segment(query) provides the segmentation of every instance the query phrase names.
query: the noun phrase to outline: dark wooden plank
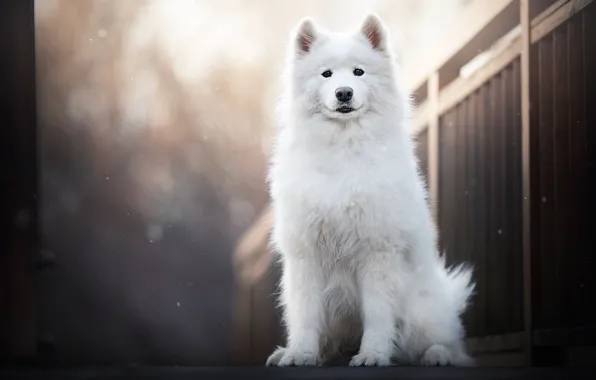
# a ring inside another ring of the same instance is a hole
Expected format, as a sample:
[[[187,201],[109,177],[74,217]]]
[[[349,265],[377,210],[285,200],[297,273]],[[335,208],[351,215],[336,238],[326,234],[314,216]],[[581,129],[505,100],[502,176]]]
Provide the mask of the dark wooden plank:
[[[439,219],[438,218],[439,178],[439,153],[440,149],[439,138],[439,128],[441,120],[441,114],[438,110],[439,102],[438,73],[433,73],[428,79],[428,99],[427,104],[428,118],[428,127],[427,131],[428,137],[428,153],[427,157],[428,161],[428,179],[429,197],[432,203],[431,211],[435,220]]]
[[[530,0],[520,0],[520,16],[521,38],[522,45],[520,59],[520,81],[521,151],[522,197],[522,263],[523,325],[524,342],[523,346],[524,363],[527,367],[533,364],[533,351],[532,336],[534,313],[534,296],[533,291],[535,259],[533,253],[535,249],[535,228],[533,224],[535,212],[535,194],[533,194],[535,186],[533,175],[538,170],[532,170],[536,150],[533,144],[535,140],[532,135],[535,107],[532,106],[532,102],[536,102],[534,95],[535,74],[536,62],[534,50],[531,41],[531,7]]]
[[[493,281],[498,281],[501,289],[499,293],[499,300],[502,305],[512,299],[511,288],[511,281],[504,281],[504,274],[512,275],[511,271],[512,267],[511,256],[511,252],[508,239],[510,226],[508,222],[509,216],[511,210],[507,206],[507,188],[511,179],[507,177],[508,164],[507,157],[507,140],[508,130],[510,127],[507,116],[510,108],[510,99],[507,98],[507,84],[510,79],[509,70],[507,66],[499,75],[500,79],[499,85],[500,91],[497,101],[497,110],[499,115],[500,121],[497,132],[498,138],[496,142],[497,148],[498,163],[497,174],[498,181],[497,186],[497,191],[498,207],[499,207],[496,236],[500,246],[498,256],[501,263],[501,274],[500,278],[493,278]],[[502,308],[501,315],[496,324],[494,334],[501,334],[507,332],[510,312],[510,308]]]
[[[451,182],[447,178],[449,171],[449,157],[453,148],[450,144],[449,131],[449,121],[448,123],[449,111],[440,119],[439,136],[439,200],[438,211],[440,223],[440,231],[441,253],[444,254],[450,250],[450,230],[448,221],[450,204],[449,193]]]
[[[467,121],[467,111],[470,101],[467,97],[465,100],[458,104],[457,109],[456,123],[457,133],[457,157],[456,172],[457,184],[455,189],[456,193],[456,210],[455,215],[457,219],[456,248],[455,256],[457,261],[469,261],[473,259],[468,247],[469,237],[472,233],[468,227],[467,222],[467,210],[469,206],[468,202],[466,189],[467,185],[467,158],[468,154],[467,137],[468,122]],[[479,329],[477,323],[477,315],[482,311],[475,305],[473,305],[470,313],[465,316],[466,323],[470,325],[470,334],[475,336],[483,333]]]
[[[481,87],[479,92],[480,96],[477,106],[478,136],[481,146],[479,156],[478,194],[482,194],[479,202],[482,208],[480,217],[482,221],[477,227],[476,232],[481,243],[475,260],[476,268],[476,292],[475,303],[483,313],[478,316],[477,324],[480,331],[486,331],[486,323],[487,287],[488,259],[491,252],[491,246],[488,237],[488,232],[491,208],[491,201],[489,187],[490,166],[491,162],[490,151],[491,142],[490,129],[491,125],[490,120],[489,100],[490,92],[490,82],[488,82]]]
[[[468,246],[469,238],[469,232],[467,222],[468,196],[466,188],[467,188],[468,176],[467,178],[468,160],[467,131],[468,127],[467,118],[467,111],[470,100],[467,98],[458,105],[457,124],[458,138],[458,164],[457,168],[458,186],[457,190],[458,194],[458,204],[459,208],[458,213],[458,229],[459,233],[458,238],[458,253],[457,251],[458,260],[466,260],[471,258],[469,254]]]
[[[477,98],[475,101],[476,112],[475,117],[477,128],[477,132],[476,136],[478,147],[476,170],[477,186],[477,194],[476,211],[478,223],[475,228],[475,234],[478,244],[476,249],[474,262],[475,266],[476,294],[474,303],[477,304],[482,313],[478,315],[477,322],[481,331],[484,331],[486,325],[485,316],[486,304],[485,300],[486,288],[486,259],[488,252],[488,247],[485,228],[487,220],[489,216],[488,208],[490,201],[487,192],[487,186],[486,182],[487,174],[486,170],[487,160],[486,150],[490,142],[487,128],[486,115],[486,104],[488,93],[488,86],[484,85],[479,89]]]
[[[509,279],[507,280],[503,277],[499,279],[503,285],[505,296],[510,302],[518,297],[520,293],[515,293],[516,261],[516,252],[513,246],[513,237],[515,225],[512,217],[517,210],[514,209],[513,198],[513,192],[517,190],[511,186],[515,182],[513,177],[512,168],[514,164],[512,151],[511,147],[512,135],[515,131],[514,108],[513,86],[514,82],[512,64],[503,70],[502,92],[501,96],[503,119],[501,138],[501,158],[502,162],[501,173],[501,184],[502,212],[501,237],[504,242],[503,255],[506,263],[507,273],[509,273]],[[512,332],[514,323],[514,307],[506,308],[507,312],[502,321],[498,333]],[[522,189],[517,189],[518,192]]]
[[[450,113],[448,112],[440,118],[439,137],[439,191],[438,196],[439,200],[438,209],[440,239],[440,249],[442,254],[447,254],[451,249],[451,231],[453,227],[449,221],[450,208],[452,205],[451,193],[450,192],[453,180],[448,177],[451,175],[450,168],[450,158],[453,153],[454,146],[452,144],[449,131],[453,128],[450,125]]]
[[[457,205],[457,160],[458,156],[457,135],[457,109],[453,109],[448,115],[447,122],[447,127],[448,149],[451,151],[448,154],[448,169],[445,175],[445,182],[449,182],[447,194],[449,204],[446,222],[449,238],[446,254],[448,261],[457,254],[457,219],[456,215]]]
[[[565,312],[571,306],[566,295],[570,290],[568,286],[569,281],[568,262],[567,254],[569,227],[572,222],[569,212],[571,202],[569,190],[569,184],[570,180],[568,167],[569,159],[569,85],[568,62],[567,25],[563,25],[555,30],[553,34],[554,63],[553,68],[554,73],[553,100],[554,104],[553,113],[553,141],[554,145],[553,152],[554,185],[553,194],[555,240],[553,261],[555,264],[553,272],[554,277],[551,281],[555,284],[551,292],[551,296],[556,305],[558,326],[568,326],[570,313]]]
[[[534,341],[536,346],[545,347],[577,346],[593,346],[596,341],[596,327],[592,326],[587,327],[566,328],[550,329],[540,329],[534,331]]]
[[[461,170],[463,159],[463,148],[461,140],[462,128],[461,123],[462,106],[460,102],[455,108],[454,123],[455,152],[454,173],[455,185],[453,190],[455,194],[455,204],[456,208],[452,215],[454,219],[455,225],[454,242],[453,240],[454,248],[451,253],[452,261],[460,258],[462,253],[462,246],[463,238],[462,233],[465,228],[461,228],[462,218],[461,218],[463,207],[462,197],[460,191],[463,180],[463,171]]]
[[[499,194],[498,190],[500,182],[498,175],[499,169],[498,145],[501,120],[500,119],[499,104],[501,88],[500,87],[500,76],[494,76],[490,82],[490,89],[488,103],[487,123],[489,142],[487,148],[488,156],[487,161],[489,207],[489,218],[487,228],[488,245],[487,260],[487,316],[486,321],[487,324],[485,333],[491,335],[496,333],[499,314],[498,306],[501,292],[498,286],[499,284],[493,281],[493,273],[503,275],[502,265],[503,263],[500,257],[501,246],[497,233],[499,229],[499,212],[500,214]]]
[[[439,118],[437,131],[438,149],[437,156],[438,154],[438,166],[437,171],[438,175],[437,182],[438,186],[436,210],[438,235],[438,244],[440,253],[443,254],[446,250],[446,242],[447,238],[446,229],[446,207],[448,207],[445,195],[445,189],[448,184],[446,180],[445,175],[447,168],[446,158],[447,152],[446,153],[447,146],[446,129],[445,114]]]
[[[478,127],[478,142],[479,146],[478,151],[477,175],[478,189],[478,218],[479,222],[476,228],[476,233],[479,244],[476,254],[476,278],[478,303],[482,310],[486,310],[486,291],[487,257],[489,253],[489,245],[487,239],[487,232],[486,227],[490,214],[489,210],[490,200],[487,183],[488,173],[486,169],[490,162],[487,153],[488,146],[490,145],[489,125],[486,118],[487,106],[486,108],[489,92],[489,85],[485,84],[478,90],[478,98],[476,104],[476,123]],[[478,322],[484,331],[486,324],[486,319],[483,314]]]
[[[570,198],[567,206],[571,220],[580,221],[576,226],[567,229],[567,251],[576,253],[574,259],[569,258],[568,277],[569,286],[565,296],[572,308],[577,309],[584,297],[584,277],[585,272],[582,264],[583,260],[581,253],[581,241],[588,232],[585,228],[585,218],[582,219],[586,200],[586,140],[586,128],[584,114],[584,85],[582,15],[578,14],[571,19],[567,25],[568,29],[568,47],[569,81],[568,85],[569,93],[569,122],[568,139],[569,161],[566,167],[569,173],[569,194]],[[582,323],[582,319],[587,322],[584,318],[584,313],[568,313],[573,315],[574,322]]]
[[[497,235],[501,241],[502,246],[500,254],[504,263],[504,273],[509,273],[509,280],[504,282],[504,278],[499,278],[503,291],[502,299],[509,301],[515,298],[515,294],[513,294],[513,280],[512,282],[514,264],[513,262],[510,237],[511,233],[511,213],[513,212],[510,201],[511,195],[510,187],[512,179],[509,174],[511,166],[511,157],[509,154],[509,141],[512,127],[511,120],[511,116],[512,100],[508,91],[511,81],[511,67],[507,66],[501,73],[501,120],[499,146],[499,157],[500,165],[499,176],[500,180],[499,185],[499,201],[501,205],[499,229]],[[502,318],[499,322],[497,333],[502,334],[510,331],[511,321],[511,308],[506,308]]]
[[[587,157],[586,158],[587,166],[585,176],[587,184],[585,190],[586,200],[581,219],[577,222],[584,227],[586,232],[580,241],[582,245],[578,251],[578,265],[583,269],[580,276],[586,281],[581,283],[583,291],[583,298],[581,304],[577,306],[586,313],[585,320],[593,325],[596,318],[596,310],[590,305],[596,298],[596,282],[594,274],[596,270],[596,222],[594,218],[596,214],[596,200],[594,196],[596,192],[596,71],[596,45],[593,40],[596,35],[596,3],[591,3],[583,12],[583,39],[584,59],[583,63],[585,84],[585,90],[584,97]]]
[[[522,180],[521,121],[521,83],[520,60],[518,59],[512,63],[512,79],[511,86],[508,90],[513,105],[510,147],[511,167],[511,188],[511,207],[513,212],[510,223],[512,224],[511,231],[511,248],[514,253],[514,262],[512,283],[514,284],[513,291],[515,297],[512,303],[513,321],[510,331],[521,331],[523,327],[523,269],[522,212],[522,201],[523,197]]]
[[[439,138],[439,206],[439,210],[441,241],[441,252],[447,255],[447,259],[450,260],[453,254],[455,241],[455,221],[453,213],[455,209],[455,194],[454,189],[456,184],[454,168],[457,151],[455,136],[455,110],[450,110],[440,119]]]
[[[478,126],[475,119],[476,109],[476,104],[478,100],[478,93],[474,92],[468,96],[464,119],[466,127],[465,132],[466,159],[465,163],[466,179],[466,184],[463,190],[465,195],[466,207],[465,211],[466,215],[466,261],[470,262],[477,259],[477,248],[476,244],[477,238],[476,233],[477,227],[477,223],[475,219],[475,210],[477,207],[475,200],[476,190],[477,158],[476,133]],[[483,313],[478,309],[474,319],[478,320],[478,313]]]
[[[510,302],[516,298],[518,294],[514,293],[515,261],[515,252],[512,246],[512,229],[514,226],[512,222],[512,216],[515,211],[511,199],[513,190],[511,186],[513,179],[511,175],[512,157],[510,150],[510,145],[512,130],[514,127],[513,117],[514,99],[511,95],[513,79],[512,66],[508,65],[501,73],[502,80],[501,85],[501,108],[502,120],[500,138],[500,186],[501,220],[499,229],[497,233],[502,242],[502,250],[501,255],[504,262],[504,273],[508,273],[509,279],[505,281],[505,275],[499,279],[503,287],[504,292],[503,302]],[[513,307],[505,308],[505,312],[497,330],[499,334],[515,331],[512,328]]]
[[[555,318],[557,312],[556,305],[551,296],[554,265],[554,227],[553,190],[554,184],[553,159],[553,57],[552,36],[548,36],[539,42],[539,84],[540,88],[538,100],[540,105],[539,118],[540,179],[539,190],[541,224],[540,229],[540,237],[541,241],[539,254],[540,258],[541,286],[544,287],[541,297],[541,311],[538,315],[537,327],[550,327],[556,323]]]
[[[524,197],[523,202],[530,202],[529,228],[523,228],[525,242],[529,239],[530,252],[526,252],[524,246],[524,260],[526,264],[530,260],[529,267],[524,267],[523,285],[526,292],[531,294],[531,300],[524,296],[524,330],[528,324],[525,318],[529,317],[532,326],[539,323],[541,318],[538,314],[542,312],[543,295],[545,291],[542,286],[541,255],[541,235],[542,221],[540,217],[541,194],[540,189],[540,108],[540,87],[539,83],[540,73],[540,48],[538,43],[530,45],[529,79],[530,107],[529,111],[530,120],[528,144],[530,149],[527,157],[530,169],[527,178],[522,179],[525,185],[529,187],[530,200]]]

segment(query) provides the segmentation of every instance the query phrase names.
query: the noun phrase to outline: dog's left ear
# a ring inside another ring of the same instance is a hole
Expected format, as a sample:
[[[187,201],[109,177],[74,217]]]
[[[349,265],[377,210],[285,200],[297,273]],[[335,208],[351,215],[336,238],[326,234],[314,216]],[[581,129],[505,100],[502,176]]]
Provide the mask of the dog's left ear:
[[[387,47],[387,43],[386,32],[384,27],[380,19],[377,15],[373,14],[369,14],[365,18],[361,28],[361,32],[367,39],[373,48],[374,49],[382,52],[386,52]]]
[[[305,55],[310,51],[313,44],[318,38],[318,32],[316,27],[312,19],[307,17],[302,19],[299,24],[295,33],[295,51],[297,56],[301,57]]]

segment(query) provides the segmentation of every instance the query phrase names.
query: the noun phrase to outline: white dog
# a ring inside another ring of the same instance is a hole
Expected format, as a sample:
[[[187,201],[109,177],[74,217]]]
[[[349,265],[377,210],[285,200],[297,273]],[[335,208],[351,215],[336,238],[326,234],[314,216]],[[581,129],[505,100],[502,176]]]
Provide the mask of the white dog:
[[[427,203],[425,186],[419,174],[408,121],[409,100],[391,54],[385,29],[376,15],[369,15],[358,32],[346,34],[323,32],[309,19],[304,19],[293,36],[288,66],[286,89],[280,108],[283,117],[277,137],[269,177],[274,208],[273,243],[282,260],[281,300],[287,332],[287,346],[278,348],[268,359],[267,366],[318,365],[353,348],[351,366],[387,366],[392,364],[469,365],[472,361],[465,351],[463,342],[464,332],[460,318],[473,291],[470,269],[464,266],[448,269],[436,246],[436,229]]]

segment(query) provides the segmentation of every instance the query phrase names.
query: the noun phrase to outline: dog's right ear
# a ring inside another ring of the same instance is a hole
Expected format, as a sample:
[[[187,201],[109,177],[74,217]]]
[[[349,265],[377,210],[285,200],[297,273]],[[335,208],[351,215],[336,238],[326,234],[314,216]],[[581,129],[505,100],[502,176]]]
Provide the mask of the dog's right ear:
[[[297,56],[301,57],[307,54],[311,49],[312,45],[318,37],[318,32],[314,23],[310,18],[305,18],[301,20],[298,26],[295,37],[295,51]]]
[[[361,27],[361,32],[366,38],[374,49],[383,52],[385,52],[387,48],[386,33],[385,29],[379,17],[375,14],[369,13],[365,18],[363,23]]]

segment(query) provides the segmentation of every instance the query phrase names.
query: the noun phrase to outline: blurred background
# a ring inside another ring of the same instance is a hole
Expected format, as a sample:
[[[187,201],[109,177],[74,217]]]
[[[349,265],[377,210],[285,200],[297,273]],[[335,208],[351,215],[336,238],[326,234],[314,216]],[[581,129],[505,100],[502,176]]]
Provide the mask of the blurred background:
[[[262,365],[274,347],[284,342],[275,296],[279,270],[266,243],[272,221],[265,179],[281,70],[291,30],[302,17],[310,16],[327,29],[356,28],[368,12],[376,12],[384,20],[416,105],[412,126],[422,170],[429,187],[430,203],[441,234],[440,244],[449,262],[469,261],[476,266],[477,295],[464,317],[470,351],[485,365],[593,366],[596,353],[596,313],[591,305],[596,295],[594,213],[596,134],[591,126],[596,124],[596,46],[590,40],[596,33],[596,6],[592,0],[304,0],[20,0],[1,7],[0,46],[2,94],[14,105],[0,111],[8,130],[5,149],[15,161],[2,160],[2,187],[13,192],[0,200],[8,211],[7,231],[12,240],[1,240],[0,257],[0,364],[20,362],[65,366],[98,365]]]

